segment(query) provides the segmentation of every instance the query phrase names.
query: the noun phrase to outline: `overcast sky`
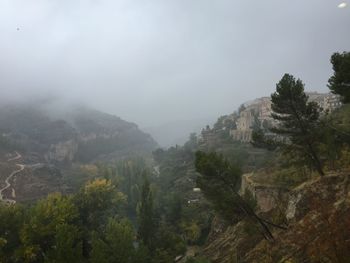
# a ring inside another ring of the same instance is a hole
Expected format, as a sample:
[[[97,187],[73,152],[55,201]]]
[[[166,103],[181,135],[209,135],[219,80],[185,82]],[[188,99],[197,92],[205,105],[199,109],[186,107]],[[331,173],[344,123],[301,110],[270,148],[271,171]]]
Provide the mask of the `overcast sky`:
[[[332,72],[329,58],[334,51],[350,51],[350,6],[342,9],[336,8],[340,1],[330,0],[181,0],[0,0],[0,97],[26,99],[30,96],[61,96],[74,100],[78,100],[144,126],[158,125],[173,120],[204,119],[232,112],[243,102],[257,97],[270,95],[275,90],[275,85],[286,71],[304,80],[307,90],[327,92],[327,80]]]

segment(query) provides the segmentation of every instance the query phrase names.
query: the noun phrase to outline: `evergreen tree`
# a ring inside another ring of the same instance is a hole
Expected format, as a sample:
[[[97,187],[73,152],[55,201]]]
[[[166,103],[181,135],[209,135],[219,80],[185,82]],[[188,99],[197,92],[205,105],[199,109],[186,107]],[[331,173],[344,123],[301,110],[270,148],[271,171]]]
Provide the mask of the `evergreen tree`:
[[[155,219],[153,194],[150,187],[150,182],[145,175],[144,182],[142,188],[141,195],[141,199],[138,208],[138,236],[141,241],[152,251],[153,245],[153,238],[155,234],[156,228]]]
[[[249,204],[250,200],[246,200],[237,193],[240,187],[241,177],[241,170],[237,167],[231,164],[220,155],[216,154],[215,152],[209,153],[199,152],[196,153],[195,165],[197,172],[201,174],[197,179],[197,184],[201,189],[204,195],[213,205],[215,210],[219,212],[228,222],[237,222],[243,219],[249,220],[260,225],[261,232],[266,239],[274,239],[272,234],[268,226],[269,225],[283,229],[285,228],[272,223],[259,217],[254,211],[254,210]]]
[[[271,95],[273,115],[272,116],[278,123],[277,127],[273,128],[272,131],[284,138],[284,151],[289,155],[294,154],[299,157],[301,161],[307,164],[310,162],[322,177],[324,174],[323,169],[319,154],[320,132],[319,118],[320,110],[316,102],[308,102],[308,97],[304,91],[304,85],[300,79],[296,80],[292,75],[285,74],[276,87],[276,92]]]
[[[345,103],[349,103],[350,101],[350,52],[345,52],[341,53],[334,53],[331,58],[331,62],[333,66],[334,73],[331,77],[328,82],[328,86],[330,89],[334,94],[338,94],[342,97],[342,101]]]

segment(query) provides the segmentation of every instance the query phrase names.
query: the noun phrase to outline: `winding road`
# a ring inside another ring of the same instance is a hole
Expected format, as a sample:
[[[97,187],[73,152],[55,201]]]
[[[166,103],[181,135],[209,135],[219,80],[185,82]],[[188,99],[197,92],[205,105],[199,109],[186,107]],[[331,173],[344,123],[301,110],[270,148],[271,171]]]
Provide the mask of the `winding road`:
[[[11,178],[25,169],[25,165],[21,164],[17,164],[15,165],[19,167],[19,169],[14,171],[6,178],[5,182],[6,186],[1,189],[0,190],[0,201],[2,201],[6,203],[12,204],[16,203],[16,201],[12,199],[8,199],[4,197],[3,192],[11,186],[10,182]],[[9,162],[17,160],[23,157],[17,152],[15,152],[16,154],[16,156],[7,160]],[[13,189],[12,194],[12,196],[15,197],[15,193]]]

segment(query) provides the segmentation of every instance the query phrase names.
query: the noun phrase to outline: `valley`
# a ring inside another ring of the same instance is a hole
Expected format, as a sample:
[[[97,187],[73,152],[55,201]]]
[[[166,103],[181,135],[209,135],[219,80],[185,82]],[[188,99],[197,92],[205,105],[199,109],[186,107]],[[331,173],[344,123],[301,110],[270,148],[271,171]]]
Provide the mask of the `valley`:
[[[57,112],[47,104],[10,104],[0,107],[0,263],[42,263],[47,262],[110,263],[271,263],[328,262],[345,263],[349,257],[350,179],[350,107],[346,94],[305,92],[303,81],[285,73],[276,87],[276,91],[269,97],[258,98],[242,104],[237,110],[219,117],[212,126],[207,125],[198,133],[190,133],[184,144],[161,148],[150,134],[145,133],[135,124],[113,115],[82,106],[71,106]]]
[[[235,113],[219,118],[212,128],[203,128],[201,134],[191,134],[185,144],[164,149],[153,147],[135,150],[137,142],[118,140],[120,132],[113,129],[116,118],[97,113],[99,119],[85,119],[79,128],[71,128],[69,120],[51,120],[31,110],[32,123],[27,123],[25,129],[13,125],[3,136],[3,142],[6,147],[1,152],[0,208],[8,213],[19,204],[24,205],[23,213],[39,213],[40,205],[58,207],[67,202],[78,211],[80,218],[86,222],[88,230],[73,221],[66,221],[87,236],[112,220],[108,215],[112,213],[129,221],[131,226],[124,225],[123,221],[113,219],[116,229],[125,229],[129,235],[136,235],[130,241],[145,245],[146,253],[134,248],[130,250],[129,258],[136,257],[141,252],[150,255],[160,262],[210,262],[214,263],[257,262],[262,258],[268,262],[266,249],[273,251],[272,261],[286,257],[301,259],[300,252],[307,247],[307,243],[293,243],[298,236],[294,229],[308,232],[310,236],[323,235],[321,226],[314,229],[311,225],[316,224],[312,215],[323,213],[317,205],[320,201],[329,208],[325,220],[331,224],[335,235],[335,242],[344,242],[334,226],[345,228],[344,217],[335,217],[340,213],[348,213],[349,178],[347,152],[345,147],[337,171],[327,168],[325,177],[319,178],[313,169],[297,165],[285,165],[277,151],[257,146],[251,141],[257,130],[254,116],[258,116],[260,125],[265,121],[266,111],[272,111],[271,106],[263,107],[259,103],[247,104],[240,114]],[[217,153],[208,159],[209,164],[215,160],[230,171],[239,178],[231,185],[239,195],[239,202],[226,191],[227,180],[223,185],[215,181],[202,183],[203,173],[198,163],[198,153],[206,155]],[[252,212],[265,226],[272,240],[279,240],[279,243],[270,243],[257,224],[247,219]],[[82,258],[93,256],[97,248],[88,246],[87,252],[73,245]],[[347,117],[348,107],[343,106],[340,110],[334,109],[335,118]],[[43,128],[50,130],[37,137],[33,124],[38,126],[38,118]],[[242,201],[251,208],[245,215],[238,211]],[[131,126],[126,136],[134,136],[135,126]],[[320,244],[309,247],[311,257]],[[237,138],[237,134],[246,134],[250,138],[248,143],[245,136]],[[54,221],[56,216],[51,211],[47,216]],[[143,139],[148,143],[153,142],[147,134]],[[71,130],[62,137],[61,130]],[[291,246],[289,251],[280,246]],[[332,244],[324,243],[328,250]],[[35,220],[29,214],[27,220]],[[60,136],[51,137],[54,132]],[[3,111],[2,120],[6,119]]]
[[[121,0],[75,1],[45,0],[35,1],[3,0],[0,4],[0,263],[350,263],[350,11],[349,1],[266,1],[158,0],[136,1]]]

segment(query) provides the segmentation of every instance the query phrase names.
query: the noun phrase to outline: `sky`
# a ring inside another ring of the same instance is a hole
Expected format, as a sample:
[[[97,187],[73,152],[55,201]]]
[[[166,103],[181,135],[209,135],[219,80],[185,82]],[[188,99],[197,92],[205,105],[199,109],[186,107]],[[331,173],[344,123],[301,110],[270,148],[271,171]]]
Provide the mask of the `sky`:
[[[290,73],[304,81],[307,91],[327,92],[327,81],[332,72],[329,60],[333,52],[350,51],[350,6],[341,9],[337,7],[341,2],[336,0],[250,0],[49,0],[0,0],[0,98],[26,101],[36,97],[54,97],[84,103],[134,122],[143,127],[158,126],[172,121],[208,119],[233,112],[243,102],[262,96],[269,96],[284,73]]]

